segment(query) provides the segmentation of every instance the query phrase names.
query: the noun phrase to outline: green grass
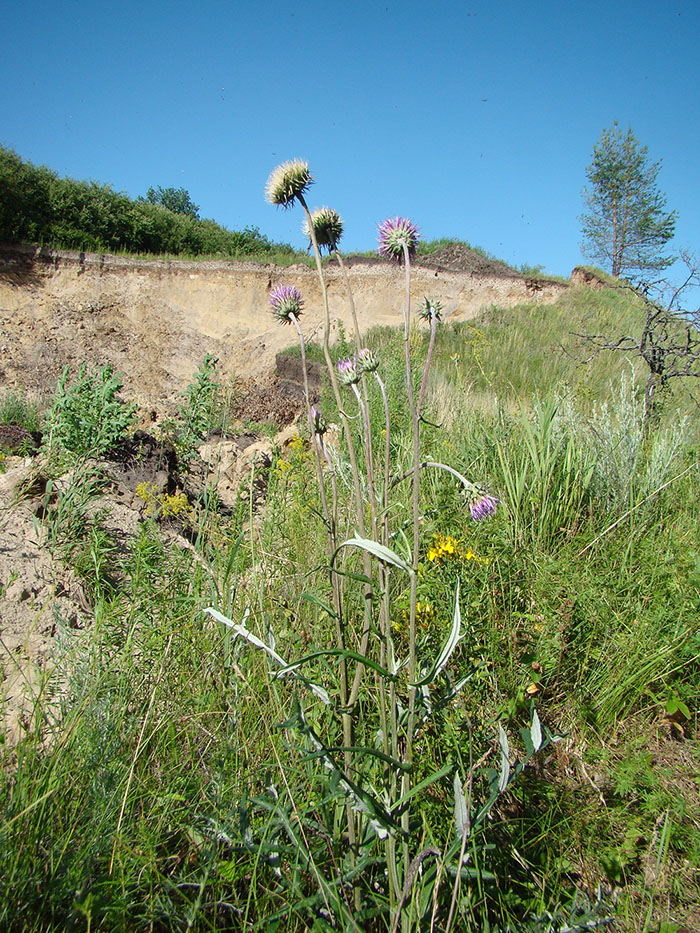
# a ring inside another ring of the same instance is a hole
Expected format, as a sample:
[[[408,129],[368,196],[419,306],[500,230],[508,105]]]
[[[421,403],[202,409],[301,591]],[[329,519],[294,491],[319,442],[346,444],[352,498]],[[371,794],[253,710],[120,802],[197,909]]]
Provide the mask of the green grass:
[[[599,884],[615,929],[653,932],[662,924],[696,924],[700,862],[697,717],[700,676],[700,522],[697,429],[681,418],[693,408],[680,389],[666,404],[662,421],[651,439],[639,435],[639,389],[628,364],[614,354],[583,364],[573,331],[632,327],[639,312],[621,293],[572,289],[554,305],[490,310],[479,320],[439,330],[422,434],[423,457],[453,466],[502,500],[492,521],[474,524],[457,483],[441,470],[422,471],[418,651],[426,666],[437,657],[453,619],[455,584],[460,581],[463,636],[431,694],[434,710],[416,739],[412,846],[447,852],[455,837],[455,771],[469,796],[474,827],[457,902],[457,929],[508,930],[584,929],[575,899],[594,902]],[[146,518],[115,566],[111,542],[88,506],[100,489],[84,483],[63,491],[47,529],[58,553],[82,577],[94,608],[92,625],[81,636],[57,619],[61,661],[36,706],[31,723],[15,747],[5,746],[2,776],[5,811],[0,833],[0,925],[11,930],[320,930],[336,928],[390,930],[385,848],[377,842],[361,848],[357,895],[336,879],[352,870],[342,796],[308,729],[331,748],[343,745],[335,711],[291,676],[280,678],[271,659],[202,611],[212,605],[289,660],[307,657],[301,675],[336,696],[338,656],[317,653],[334,645],[327,547],[311,451],[298,441],[273,462],[264,509],[257,513],[246,499],[231,513],[193,501],[188,549],[167,543],[160,523]],[[368,334],[390,394],[394,474],[410,469],[411,438],[401,386],[401,335],[384,328]],[[375,795],[385,779],[377,737],[381,680],[366,672],[359,701],[353,781]],[[445,929],[455,881],[439,857],[427,855],[409,898],[419,929]],[[511,766],[525,757],[533,705],[544,727],[561,738],[535,757],[478,822],[500,770],[499,722],[509,737]],[[345,550],[344,608],[351,646],[363,612],[362,562]],[[390,513],[391,547],[404,556],[411,531],[410,481],[396,484]],[[389,583],[397,656],[407,655],[408,583],[396,569]],[[333,446],[341,504],[339,539],[355,535],[346,454]],[[383,456],[383,408],[372,381],[367,388],[377,467]],[[421,375],[428,337],[417,330],[410,340],[416,379]],[[431,547],[442,537],[454,540],[454,551],[430,560]],[[440,705],[442,690],[471,676],[454,701]],[[342,397],[359,435],[356,404],[349,393]],[[335,422],[333,400],[323,397],[326,419]],[[406,688],[405,667],[395,678],[400,697]]]

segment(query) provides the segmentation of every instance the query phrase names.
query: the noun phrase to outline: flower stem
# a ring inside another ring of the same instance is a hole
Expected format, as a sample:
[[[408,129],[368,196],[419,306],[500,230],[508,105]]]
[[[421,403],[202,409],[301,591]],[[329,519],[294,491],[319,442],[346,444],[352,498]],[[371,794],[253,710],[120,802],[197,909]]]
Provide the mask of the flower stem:
[[[416,679],[416,614],[418,565],[420,538],[419,496],[420,480],[420,446],[419,421],[414,397],[410,350],[410,256],[408,247],[404,241],[403,247],[405,270],[404,343],[406,383],[413,440],[413,468],[412,503],[413,529],[412,568],[410,587],[409,644],[408,680],[410,684],[414,684]],[[410,766],[413,760],[413,735],[415,727],[416,686],[409,686],[408,716],[404,762]],[[404,877],[407,877],[410,864],[410,852],[407,840],[403,844]],[[408,839],[410,824],[410,808],[406,807],[402,816],[402,826]],[[402,778],[401,795],[405,796],[410,788],[410,770],[406,770]]]

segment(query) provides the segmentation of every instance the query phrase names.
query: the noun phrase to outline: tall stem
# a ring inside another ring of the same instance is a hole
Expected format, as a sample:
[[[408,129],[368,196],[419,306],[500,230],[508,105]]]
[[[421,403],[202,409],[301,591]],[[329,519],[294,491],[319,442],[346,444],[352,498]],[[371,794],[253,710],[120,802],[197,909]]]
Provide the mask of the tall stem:
[[[298,199],[306,215],[309,233],[313,248],[321,290],[325,316],[323,351],[334,396],[343,427],[351,465],[355,500],[357,526],[361,535],[366,535],[363,502],[353,435],[350,423],[344,411],[337,377],[330,354],[330,314],[327,291],[320,253],[311,215],[303,195],[299,194]],[[358,654],[366,655],[371,631],[372,587],[367,585],[365,592],[363,624],[359,637]],[[358,663],[348,701],[348,705],[351,709],[357,701],[364,667],[363,663]],[[364,574],[369,577],[371,573],[371,562],[368,554],[363,550],[362,555]]]
[[[336,519],[337,497],[334,490],[334,511],[332,515],[328,508],[323,471],[310,403],[310,399],[306,361],[305,341],[296,315],[292,315],[291,319],[297,331],[300,347],[307,418],[311,436],[323,513],[328,531],[328,552],[330,560],[337,547]],[[333,601],[335,613],[335,630],[337,647],[342,651],[346,648],[344,632],[342,597],[338,576],[333,574]],[[347,703],[348,681],[346,658],[340,655],[340,705],[344,708]]]
[[[428,374],[431,362],[437,327],[437,314],[431,309],[431,328],[429,346],[418,399],[417,410],[418,418],[420,418],[424,393],[426,387]]]
[[[420,465],[420,445],[419,422],[414,396],[410,352],[410,257],[408,247],[404,241],[403,247],[405,271],[404,346],[407,391],[413,438],[413,474],[412,497],[413,533],[412,558],[412,570],[410,588],[409,647],[408,680],[411,685],[416,682],[416,622],[417,578],[420,538],[419,507]],[[409,685],[407,730],[404,760],[410,766],[413,760],[413,734],[415,725],[416,687]],[[409,843],[405,840],[403,849],[404,859],[404,877],[407,876],[410,863]],[[407,807],[402,816],[402,826],[406,833],[407,839],[410,825],[410,808]],[[402,797],[406,794],[410,787],[410,770],[406,770],[402,779]]]
[[[340,267],[351,312],[356,351],[359,351],[362,346],[362,341],[353,293],[346,267],[342,256],[339,250],[335,246],[334,253]],[[367,407],[369,403],[366,378],[364,372],[361,379],[362,396]],[[371,433],[366,433],[366,443],[368,446],[368,456],[372,458],[372,438]]]

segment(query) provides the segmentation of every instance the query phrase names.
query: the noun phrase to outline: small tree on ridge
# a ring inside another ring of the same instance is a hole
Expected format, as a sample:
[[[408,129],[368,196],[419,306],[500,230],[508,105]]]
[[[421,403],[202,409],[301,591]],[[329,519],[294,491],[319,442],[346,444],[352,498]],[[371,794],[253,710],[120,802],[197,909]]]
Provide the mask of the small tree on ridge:
[[[649,162],[647,147],[641,145],[629,127],[624,134],[615,121],[611,129],[604,129],[593,151],[593,161],[585,171],[590,187],[582,189],[587,212],[580,216],[583,236],[582,250],[585,255],[607,266],[614,277],[663,269],[672,264],[673,258],[662,254],[665,246],[675,233],[676,211],[666,212],[666,197],[658,190],[656,182],[662,161]]]

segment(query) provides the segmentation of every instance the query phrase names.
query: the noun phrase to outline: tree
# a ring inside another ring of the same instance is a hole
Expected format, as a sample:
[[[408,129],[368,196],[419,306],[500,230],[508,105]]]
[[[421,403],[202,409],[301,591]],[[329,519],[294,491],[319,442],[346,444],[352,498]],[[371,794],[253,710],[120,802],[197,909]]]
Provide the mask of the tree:
[[[681,251],[680,258],[685,266],[685,274],[681,282],[673,284],[665,280],[640,286],[622,285],[617,287],[629,289],[641,302],[643,309],[638,332],[611,339],[606,335],[576,334],[597,353],[603,350],[622,352],[641,359],[648,370],[644,396],[644,431],[648,434],[658,417],[662,393],[669,388],[672,379],[695,380],[700,379],[700,311],[690,312],[682,307],[681,302],[686,295],[696,295],[700,286],[700,262],[689,253]]]
[[[160,205],[175,213],[183,214],[199,221],[199,206],[193,202],[187,190],[183,188],[175,188],[171,187],[165,188],[159,186],[155,189],[151,186],[147,192],[146,199],[149,203]]]
[[[655,185],[662,161],[649,162],[647,147],[641,145],[629,127],[624,134],[615,121],[611,129],[604,129],[593,151],[593,161],[585,171],[590,187],[582,189],[587,212],[580,216],[583,236],[582,250],[585,255],[610,267],[613,277],[664,269],[673,263],[673,259],[663,254],[664,246],[675,234],[676,211],[666,212],[666,198]]]

